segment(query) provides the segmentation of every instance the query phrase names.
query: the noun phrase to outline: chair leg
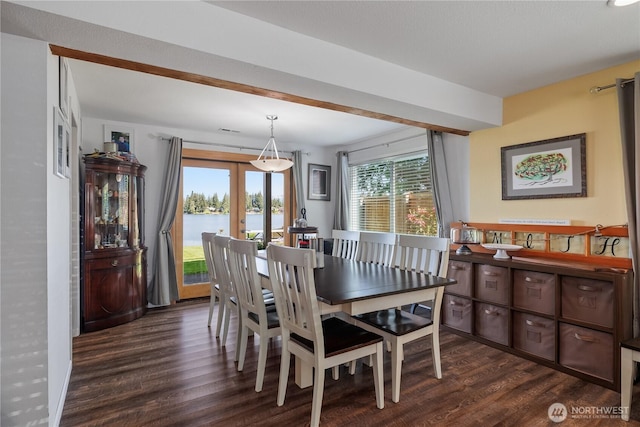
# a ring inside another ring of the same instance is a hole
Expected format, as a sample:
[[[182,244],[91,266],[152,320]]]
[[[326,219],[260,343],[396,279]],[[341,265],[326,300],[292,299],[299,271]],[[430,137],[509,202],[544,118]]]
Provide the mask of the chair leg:
[[[266,363],[268,348],[268,337],[265,333],[260,336],[260,345],[259,349],[258,362],[256,382],[255,391],[260,392],[263,387],[264,376],[266,367]],[[246,349],[246,343],[245,346]]]
[[[227,303],[226,301],[223,305],[225,306],[224,309],[224,313],[223,320],[224,324],[222,334],[221,344],[222,346],[226,346],[226,342],[228,333],[230,317],[231,317],[231,313],[229,307],[226,306]],[[238,329],[239,331],[239,326]]]
[[[349,373],[350,375],[354,375],[356,370],[357,364],[357,360],[352,360],[354,361],[349,362]]]
[[[383,364],[383,348],[382,343],[377,343],[377,350],[376,354],[372,356],[373,362],[374,388],[375,388],[376,400],[377,407],[380,409],[384,409],[384,387]]]
[[[212,318],[216,299],[215,295],[212,293],[210,297],[210,301],[208,319],[208,327],[212,326],[211,325]],[[216,336],[220,335],[219,334],[218,332]]]
[[[289,351],[285,349],[286,343],[283,342],[282,347],[281,362],[279,380],[277,400],[277,405],[281,406],[284,404],[286,393],[288,379],[290,366],[290,360],[291,356]]]
[[[402,345],[396,341],[393,343],[391,355],[392,384],[392,401],[396,403],[399,402],[400,388],[401,376],[401,372],[403,356]]]
[[[325,370],[316,366],[314,372],[314,379],[312,404],[311,419],[310,427],[318,427],[320,423],[320,415],[322,406],[322,402],[324,387]]]
[[[240,345],[238,352],[239,354],[237,358],[238,363],[237,370],[242,371],[243,370],[246,354],[248,335],[248,327],[244,327],[239,331],[238,338]]]
[[[339,368],[340,368],[337,364],[337,366],[332,367],[332,376],[333,380],[338,380],[339,378]]]
[[[225,313],[227,310],[226,304],[224,300],[224,297],[221,293],[218,303],[218,312],[216,330],[216,337],[220,337],[220,334],[223,321]]]
[[[435,375],[437,379],[442,379],[441,362],[440,354],[439,337],[439,331],[433,331],[432,336],[432,356]]]
[[[234,360],[236,363],[239,360],[240,350],[242,342],[246,343],[249,335],[252,335],[253,331],[249,329],[244,327],[244,323],[242,320],[242,314],[238,308],[237,316],[238,316],[237,322],[239,323],[237,327],[239,331],[245,329],[246,333],[244,340],[241,340],[241,336],[237,334],[236,337],[235,353]]]
[[[624,421],[629,421],[633,389],[633,366],[634,364],[632,356],[632,350],[622,347],[621,350],[621,417]]]

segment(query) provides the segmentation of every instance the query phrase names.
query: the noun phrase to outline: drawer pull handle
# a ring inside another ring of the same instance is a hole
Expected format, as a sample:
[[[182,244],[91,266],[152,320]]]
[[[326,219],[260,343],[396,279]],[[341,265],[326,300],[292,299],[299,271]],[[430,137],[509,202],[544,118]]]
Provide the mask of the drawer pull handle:
[[[525,276],[525,281],[531,283],[543,283],[544,281],[539,279],[535,279],[527,276],[526,278]]]
[[[485,309],[484,312],[488,315],[498,316],[501,314],[497,311],[489,310],[490,309]]]
[[[115,267],[118,265],[118,260],[116,259],[117,260],[113,260],[111,263],[112,266]]]
[[[455,265],[451,265],[450,268],[453,270],[465,270],[466,268],[462,266]]]
[[[455,306],[464,307],[465,305],[465,304],[455,301],[451,300],[449,304],[453,306]]]
[[[574,337],[579,340],[581,341],[593,343],[593,342],[597,342],[597,340],[595,337],[589,336],[581,335],[577,333],[574,333]]]
[[[484,271],[483,274],[489,276],[499,276],[499,274],[494,272]]]
[[[592,292],[598,292],[601,290],[600,288],[586,285],[578,285],[578,289],[583,291]]]
[[[528,326],[543,328],[546,327],[544,324],[530,320],[527,320],[525,321]]]

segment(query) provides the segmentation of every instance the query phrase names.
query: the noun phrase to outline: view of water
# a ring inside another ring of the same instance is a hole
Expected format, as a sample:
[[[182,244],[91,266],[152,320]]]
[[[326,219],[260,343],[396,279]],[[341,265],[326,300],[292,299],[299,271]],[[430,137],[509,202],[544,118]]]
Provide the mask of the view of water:
[[[199,246],[202,244],[201,235],[202,231],[214,232],[229,235],[229,215],[216,214],[204,215],[183,214],[183,246]],[[262,221],[264,217],[260,214],[246,214],[246,230],[258,231],[263,229]],[[283,229],[283,214],[272,214],[272,229]]]

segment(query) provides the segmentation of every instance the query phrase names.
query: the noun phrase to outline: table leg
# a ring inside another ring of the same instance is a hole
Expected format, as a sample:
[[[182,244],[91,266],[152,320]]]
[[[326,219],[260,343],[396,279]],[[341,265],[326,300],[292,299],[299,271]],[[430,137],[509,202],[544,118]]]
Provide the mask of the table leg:
[[[633,359],[632,350],[623,347],[621,350],[621,409],[622,412],[621,417],[624,421],[629,421],[629,417],[633,388]]]

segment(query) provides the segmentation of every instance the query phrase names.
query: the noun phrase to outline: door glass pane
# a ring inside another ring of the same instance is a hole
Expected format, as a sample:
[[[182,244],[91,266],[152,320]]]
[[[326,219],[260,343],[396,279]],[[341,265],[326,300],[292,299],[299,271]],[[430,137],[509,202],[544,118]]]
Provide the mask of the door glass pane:
[[[264,183],[265,175],[263,172],[245,171],[245,201],[246,223],[246,239],[258,241],[260,250],[264,247],[265,238],[264,237],[264,215],[265,211],[264,188]]]
[[[282,246],[284,243],[284,214],[285,204],[284,173],[272,173],[271,192],[271,222],[272,236],[271,241]]]
[[[201,283],[208,282],[207,272],[202,245],[201,232],[213,232],[230,236],[230,171],[226,169],[221,169],[194,167],[183,167],[183,174],[183,279],[184,286]]]

